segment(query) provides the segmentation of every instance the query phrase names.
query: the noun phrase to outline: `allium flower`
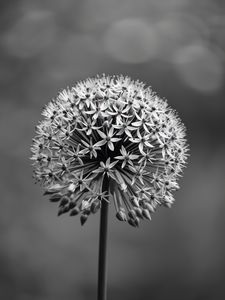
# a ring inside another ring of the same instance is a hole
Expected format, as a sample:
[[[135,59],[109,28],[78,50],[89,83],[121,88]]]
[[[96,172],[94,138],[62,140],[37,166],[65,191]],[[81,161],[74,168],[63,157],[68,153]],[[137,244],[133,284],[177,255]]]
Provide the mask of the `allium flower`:
[[[81,214],[81,224],[85,222],[90,213],[95,213],[101,206],[102,201],[107,201],[114,204],[117,218],[122,221],[128,221],[131,226],[138,226],[141,218],[149,219],[158,206],[163,205],[170,207],[174,200],[172,192],[179,188],[177,181],[185,164],[188,150],[185,137],[185,128],[178,117],[175,111],[168,107],[167,102],[159,98],[149,87],[145,88],[144,84],[138,81],[132,81],[129,77],[117,76],[112,77],[103,75],[76,83],[74,87],[64,90],[46,106],[43,112],[44,119],[38,125],[36,129],[37,133],[31,148],[35,179],[43,184],[45,190],[45,194],[50,196],[50,201],[59,203],[58,215],[68,212],[72,215]],[[108,191],[103,190],[103,181],[106,177],[108,181]]]

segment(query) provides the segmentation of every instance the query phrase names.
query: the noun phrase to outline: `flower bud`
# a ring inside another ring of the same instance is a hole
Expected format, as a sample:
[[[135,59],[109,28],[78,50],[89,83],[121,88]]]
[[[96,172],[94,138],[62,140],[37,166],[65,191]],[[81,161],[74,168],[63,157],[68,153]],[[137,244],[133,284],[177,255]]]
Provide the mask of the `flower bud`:
[[[137,228],[138,227],[139,227],[140,220],[137,216],[134,220],[134,222]]]
[[[69,205],[70,209],[72,209],[76,206],[75,202],[71,201],[70,201]]]
[[[139,207],[134,207],[134,211],[135,210],[137,216],[141,218],[143,218],[142,211],[143,210]]]
[[[87,220],[88,216],[86,214],[82,214],[80,217],[80,218],[81,225],[85,225],[84,224]]]
[[[46,190],[43,195],[50,195],[55,193],[61,189],[61,188],[60,184],[54,184],[54,185],[50,187],[47,189]]]
[[[131,199],[130,199],[132,203],[135,207],[139,207],[139,203],[137,199],[137,197],[131,197]]]
[[[149,203],[147,202],[145,202],[145,208],[147,208],[148,209],[150,213],[154,213],[155,211],[154,207]]]
[[[78,207],[75,207],[75,208],[71,210],[70,215],[71,216],[75,216],[75,215],[79,214],[80,211]]]
[[[134,227],[137,227],[136,221],[134,219],[130,219],[129,217],[128,222],[129,224]]]
[[[90,208],[86,208],[88,209],[83,210],[83,214],[88,215],[86,216],[90,215],[91,211]]]
[[[151,220],[151,216],[148,210],[147,209],[143,209],[142,212],[143,215],[146,219]]]
[[[121,210],[117,212],[116,215],[117,219],[121,221],[127,221],[126,213],[123,211]]]
[[[128,215],[131,219],[135,219],[136,218],[136,214],[135,210],[131,209],[133,210],[129,210]]]
[[[69,206],[63,206],[59,208],[58,212],[58,216],[59,216],[69,211]]]
[[[91,205],[91,209],[90,207],[91,212],[95,214],[99,209],[100,207],[100,202],[99,201],[97,202],[93,202]]]
[[[54,194],[48,199],[52,202],[56,202],[60,201],[60,200],[62,197],[62,195],[60,194]]]
[[[69,203],[69,201],[68,197],[63,197],[60,202],[59,206],[64,206]]]
[[[64,206],[64,213],[68,212],[70,209],[69,205],[65,205],[67,206]]]

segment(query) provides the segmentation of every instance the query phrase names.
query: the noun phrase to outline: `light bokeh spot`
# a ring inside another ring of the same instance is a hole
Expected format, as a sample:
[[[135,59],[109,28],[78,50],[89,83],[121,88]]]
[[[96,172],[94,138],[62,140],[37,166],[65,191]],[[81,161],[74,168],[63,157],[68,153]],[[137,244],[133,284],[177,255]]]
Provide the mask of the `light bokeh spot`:
[[[176,13],[171,13],[166,15],[168,16],[162,19],[155,23],[155,29],[159,42],[158,53],[158,57],[162,60],[170,63],[174,54],[177,50],[194,42],[197,40],[201,40],[208,36],[208,30],[204,22],[194,16],[188,14]]]
[[[110,28],[106,31],[104,36],[103,41],[104,46],[107,53],[116,60],[126,63],[142,63],[154,58],[157,52],[157,44],[158,42],[156,34],[153,27],[146,21],[141,19],[123,19],[123,20],[113,23]]]
[[[54,18],[51,12],[38,10],[34,10],[28,12],[15,22],[11,28],[4,34],[2,43],[4,47],[8,53],[16,57],[23,58],[29,58],[34,56],[45,50],[50,47],[55,38],[57,33]]]
[[[223,66],[219,56],[217,55],[216,51],[213,51],[201,44],[194,44],[182,48],[177,51],[174,55],[173,61],[175,62],[176,68],[181,78],[187,85],[196,90],[202,92],[213,92],[219,90],[223,83]]]

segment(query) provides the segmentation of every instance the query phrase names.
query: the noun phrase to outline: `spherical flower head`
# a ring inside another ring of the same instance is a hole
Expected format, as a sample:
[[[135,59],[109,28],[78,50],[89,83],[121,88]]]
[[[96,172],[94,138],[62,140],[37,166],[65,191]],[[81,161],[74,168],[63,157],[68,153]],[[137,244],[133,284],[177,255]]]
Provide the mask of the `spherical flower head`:
[[[36,126],[36,134],[31,148],[35,179],[44,186],[46,195],[50,196],[50,201],[59,203],[58,215],[68,212],[71,216],[80,214],[81,224],[85,222],[91,213],[96,213],[101,207],[102,201],[114,202],[117,220],[126,221],[131,225],[137,227],[141,219],[149,219],[158,206],[162,205],[170,207],[174,201],[173,192],[179,188],[177,181],[186,162],[188,148],[185,137],[185,128],[178,117],[175,111],[168,107],[167,102],[161,99],[148,87],[138,81],[132,81],[129,77],[119,76],[107,76],[103,75],[76,83],[74,87],[64,90],[44,108],[43,113],[44,119]],[[102,182],[107,179],[107,190]]]

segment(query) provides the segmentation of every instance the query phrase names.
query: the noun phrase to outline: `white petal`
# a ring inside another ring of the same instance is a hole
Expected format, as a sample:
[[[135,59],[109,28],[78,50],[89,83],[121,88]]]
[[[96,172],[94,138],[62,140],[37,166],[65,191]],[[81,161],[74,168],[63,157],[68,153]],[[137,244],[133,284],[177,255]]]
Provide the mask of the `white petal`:
[[[98,142],[93,145],[95,147],[103,146],[103,145],[107,143],[107,141],[106,140],[102,140]]]
[[[104,135],[106,134],[102,132],[103,131],[98,130],[97,131],[101,138],[102,137],[104,139],[108,136]]]

